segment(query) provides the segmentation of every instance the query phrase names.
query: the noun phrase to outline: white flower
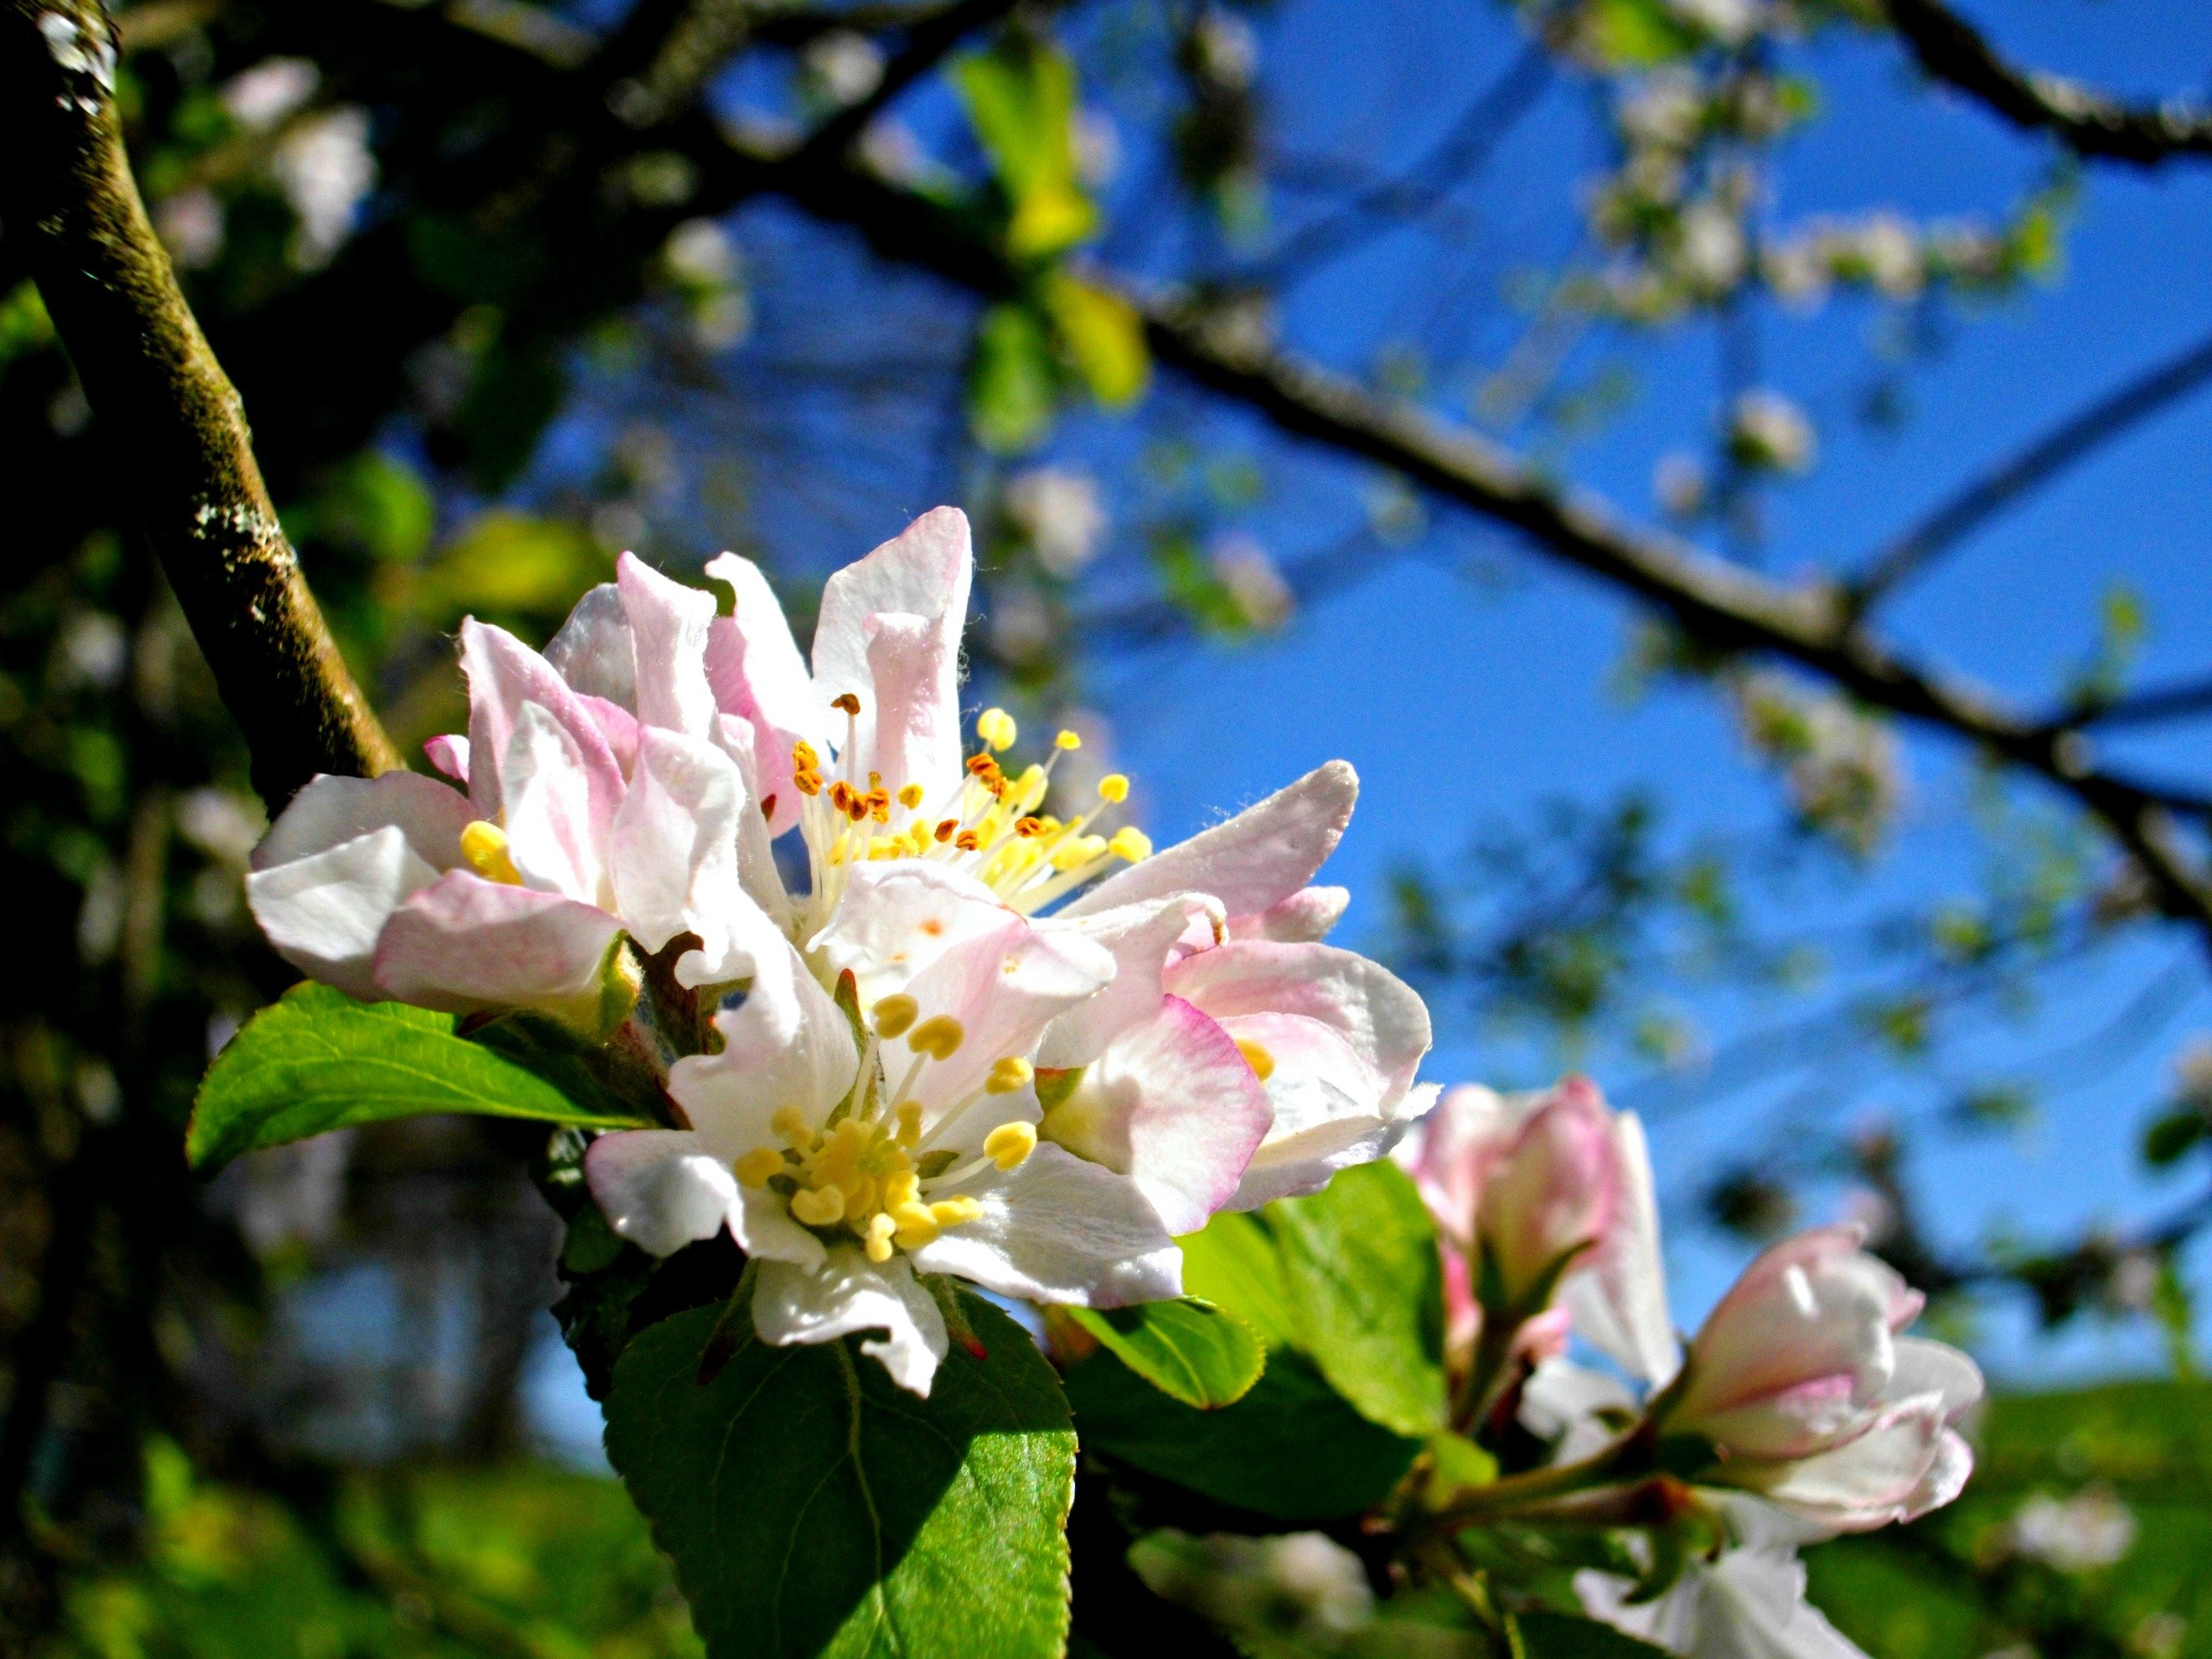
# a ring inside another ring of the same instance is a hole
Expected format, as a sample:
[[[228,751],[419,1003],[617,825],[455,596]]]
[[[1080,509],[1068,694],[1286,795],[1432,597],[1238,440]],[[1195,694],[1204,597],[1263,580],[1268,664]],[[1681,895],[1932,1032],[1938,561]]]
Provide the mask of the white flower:
[[[1792,1549],[1768,1545],[1732,1549],[1711,1564],[1693,1559],[1671,1589],[1648,1602],[1631,1601],[1635,1583],[1628,1578],[1588,1570],[1575,1574],[1574,1589],[1589,1616],[1687,1659],[1866,1659],[1865,1655],[1805,1600],[1806,1573]]]
[[[349,106],[305,120],[284,135],[271,161],[277,181],[300,223],[292,257],[302,269],[312,269],[327,262],[351,232],[357,207],[375,183],[378,167],[368,144],[369,120],[366,110]]]
[[[312,60],[294,57],[270,58],[233,77],[222,89],[221,98],[226,111],[237,124],[251,131],[267,131],[307,103],[320,85],[320,71]]]
[[[2136,1522],[2130,1510],[2107,1488],[2089,1486],[2061,1501],[2040,1493],[2025,1502],[2005,1528],[2011,1550],[2065,1573],[2082,1573],[2113,1565],[2127,1555],[2136,1536]]]
[[[1016,475],[1005,485],[1004,500],[1007,514],[1029,538],[1041,563],[1054,575],[1073,578],[1095,558],[1108,520],[1095,480],[1086,474],[1044,465]]]

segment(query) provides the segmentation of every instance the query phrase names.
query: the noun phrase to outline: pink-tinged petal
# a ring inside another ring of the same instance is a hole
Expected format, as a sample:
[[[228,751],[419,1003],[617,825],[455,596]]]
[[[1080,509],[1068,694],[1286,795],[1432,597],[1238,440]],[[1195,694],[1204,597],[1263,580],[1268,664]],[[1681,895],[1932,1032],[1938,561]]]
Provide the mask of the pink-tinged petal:
[[[732,1161],[758,1146],[781,1143],[769,1125],[775,1111],[789,1104],[817,1126],[851,1089],[860,1059],[847,1018],[782,935],[763,920],[745,921],[752,983],[738,1006],[717,1014],[714,1024],[725,1043],[720,1054],[681,1057],[672,1068],[668,1091],[712,1151]]]
[[[634,714],[635,709],[635,663],[630,625],[619,589],[615,583],[601,583],[586,591],[544,651],[545,659],[576,693],[605,701]]]
[[[708,1154],[696,1135],[683,1132],[647,1130],[607,1133],[596,1139],[586,1152],[584,1167],[588,1187],[614,1232],[655,1256],[662,1258],[724,1229],[738,1201],[738,1186],[728,1164]]]
[[[763,790],[760,799],[775,798],[769,832],[777,836],[799,823],[800,798],[792,787],[793,742],[803,738],[827,755],[828,711],[827,697],[818,697],[778,602],[760,570],[749,561],[726,552],[706,565],[708,577],[728,584],[735,597],[733,613],[711,624],[706,655],[707,670],[718,708],[750,722],[754,729],[756,781]]]
[[[1538,1092],[1504,1096],[1480,1085],[1460,1085],[1443,1091],[1436,1107],[1410,1128],[1391,1155],[1413,1179],[1443,1237],[1462,1253],[1472,1243],[1478,1196],[1483,1174],[1545,1094]]]
[[[1968,1355],[1946,1344],[1927,1339],[1899,1336],[1895,1341],[1895,1365],[1881,1398],[1889,1404],[1928,1395],[1936,1398],[1947,1422],[1955,1423],[1980,1402],[1985,1393],[1985,1382],[1978,1368]]]
[[[1008,914],[1000,927],[946,949],[906,988],[918,1005],[920,1023],[946,1016],[957,1022],[964,1036],[954,1054],[922,1065],[910,1095],[923,1105],[925,1141],[943,1121],[941,1114],[981,1090],[995,1063],[1003,1058],[1032,1056],[1042,1031],[1053,1018],[1101,989],[1112,977],[1113,960],[1103,949],[1077,937],[1045,934],[1025,920]],[[894,1043],[887,1072],[908,1063],[907,1049]],[[983,1112],[967,1114],[979,1128],[988,1127]]]
[[[1272,1067],[1263,1084],[1272,1110],[1272,1127],[1255,1154],[1229,1207],[1245,1210],[1281,1197],[1302,1195],[1321,1190],[1338,1170],[1382,1156],[1395,1142],[1401,1126],[1389,1114],[1390,1093],[1383,1079],[1339,1032],[1311,1018],[1291,1014],[1256,1014],[1224,1018],[1218,1022],[1248,1054],[1264,1053]]]
[[[1087,1067],[1073,1093],[1047,1114],[1039,1131],[1043,1137],[1092,1162],[1128,1176],[1152,1203],[1170,1235],[1179,1237],[1197,1231],[1232,1197],[1275,1115],[1264,1090],[1232,1038],[1218,1024],[1177,998],[1163,998],[1148,1018],[1125,1030]]]
[[[612,908],[600,830],[594,822],[590,777],[576,741],[540,704],[526,703],[521,708],[502,763],[507,852],[526,886],[603,908]]]
[[[441,734],[427,740],[423,745],[424,753],[436,771],[467,787],[469,776],[469,747],[466,737],[453,734]]]
[[[378,944],[373,971],[383,995],[424,1007],[457,1012],[520,1006],[559,1007],[596,1000],[599,966],[620,926],[615,918],[599,908],[532,889],[489,882],[466,872],[456,870],[415,895],[392,915]]]
[[[401,829],[387,825],[316,853],[250,872],[246,878],[246,897],[256,921],[280,956],[306,974],[363,1001],[384,1000],[372,971],[378,939],[394,911],[412,895],[437,879],[438,872],[415,854]]]
[[[965,622],[974,567],[967,517],[955,507],[938,507],[915,520],[900,535],[830,575],[824,586],[812,651],[814,694],[825,711],[837,696],[849,692],[862,698],[864,713],[878,696],[869,659],[868,618],[895,614],[920,617],[933,624],[944,641],[946,660],[956,660]]]
[[[913,1253],[914,1266],[921,1272],[953,1273],[1004,1296],[1047,1303],[1108,1308],[1180,1296],[1182,1255],[1152,1205],[1131,1180],[1046,1142],[1011,1172],[988,1165],[956,1189],[982,1206],[981,1218],[946,1229],[937,1240]]]
[[[921,805],[910,814],[902,805],[895,810],[894,830],[918,816],[933,817],[953,805],[964,778],[957,696],[959,637],[935,618],[894,613],[867,617],[863,622],[873,695],[865,699],[854,736],[862,761],[854,772],[877,772],[894,795],[908,784],[919,784],[924,792]]]
[[[506,797],[502,778],[504,763],[524,707],[533,702],[544,708],[575,743],[587,777],[593,830],[601,835],[611,822],[624,787],[621,768],[600,727],[577,695],[550,664],[503,629],[465,618],[460,629],[462,662],[470,689],[471,799],[476,817],[500,823]]]
[[[621,706],[601,697],[579,693],[579,702],[605,738],[623,776],[627,779],[634,770],[640,729],[638,720]]]
[[[1432,1038],[1429,1015],[1419,994],[1380,964],[1351,951],[1324,945],[1236,941],[1177,962],[1164,975],[1164,988],[1219,1019],[1246,1014],[1281,1013],[1301,1016],[1333,1029],[1384,1080],[1386,1105],[1395,1103],[1410,1086]]]
[[[687,987],[735,980],[750,964],[740,931],[740,912],[754,909],[738,880],[736,838],[738,817],[746,806],[738,769],[729,757],[708,743],[655,726],[641,727],[638,769],[613,823],[608,852],[614,906],[626,929],[647,953],[659,953],[678,933],[692,933],[702,943],[678,961],[674,975]]]
[[[1066,908],[1065,915],[1087,915],[1122,904],[1188,891],[1212,894],[1232,920],[1264,912],[1304,889],[1335,848],[1352,812],[1358,793],[1357,774],[1345,761],[1333,761],[1223,823],[1115,873]]]
[[[1835,1531],[1864,1531],[1913,1518],[1955,1498],[1972,1467],[1971,1451],[1948,1425],[1939,1400],[1923,1396],[1883,1410],[1857,1436],[1818,1455],[1788,1461],[1740,1457],[1723,1463],[1716,1479],[1751,1492],[1822,1528]]]
[[[1194,926],[1204,925],[1209,932],[1220,915],[1214,902],[1202,895],[1176,895],[1160,900],[1124,906],[1066,923],[1051,917],[1038,924],[1048,932],[1070,931],[1111,953],[1116,964],[1114,979],[1105,989],[1054,1022],[1039,1048],[1037,1065],[1063,1070],[1088,1064],[1117,1036],[1152,1017],[1161,1005],[1164,970],[1179,942]]]
[[[1602,1411],[1634,1416],[1638,1403],[1630,1391],[1613,1376],[1553,1355],[1543,1358],[1533,1369],[1522,1392],[1518,1421],[1538,1438],[1553,1443],[1551,1462],[1559,1464],[1581,1461],[1615,1439],[1618,1433],[1597,1414]]]
[[[636,676],[634,711],[641,725],[664,728],[697,738],[708,738],[716,708],[704,667],[708,631],[717,610],[713,594],[675,582],[625,551],[617,561],[617,584],[633,640]]]
[[[854,865],[846,876],[846,889],[828,926],[805,945],[825,963],[830,977],[850,968],[856,973],[860,1005],[866,1010],[884,997],[908,990],[914,977],[933,965],[948,949],[1004,930],[1014,915],[984,884],[962,872],[921,860],[889,860]]]
[[[1710,1565],[1695,1560],[1667,1593],[1649,1601],[1632,1600],[1637,1585],[1632,1578],[1588,1570],[1576,1573],[1572,1584],[1586,1612],[1594,1619],[1669,1652],[1720,1659],[1868,1659],[1805,1600],[1805,1571],[1790,1552],[1745,1548],[1731,1550]]]
[[[950,1344],[942,1311],[905,1261],[896,1258],[878,1268],[855,1247],[840,1247],[811,1269],[774,1260],[762,1262],[752,1304],[754,1326],[763,1340],[777,1345],[830,1342],[859,1331],[882,1330],[884,1337],[861,1343],[863,1353],[882,1363],[896,1384],[925,1399]]]
[[[252,854],[251,867],[258,872],[319,854],[386,826],[398,828],[416,857],[441,872],[458,863],[459,832],[474,816],[466,797],[448,786],[416,774],[395,770],[371,780],[319,774],[293,798]]]
[[[1718,1443],[1751,1457],[1806,1456],[1848,1431],[1886,1387],[1895,1368],[1894,1328],[1917,1314],[1921,1300],[1889,1267],[1861,1251],[1863,1230],[1847,1225],[1817,1229],[1776,1244],[1756,1259],[1709,1316],[1691,1346],[1691,1376],[1668,1425],[1705,1434]]]
[[[1621,1181],[1613,1224],[1596,1251],[1570,1277],[1562,1292],[1577,1330],[1598,1350],[1654,1389],[1665,1387],[1680,1366],[1679,1346],[1669,1310],[1650,1163],[1640,1122],[1633,1114],[1620,1113],[1612,1121]]]
[[[759,789],[755,730],[750,722],[736,715],[718,713],[714,724],[713,743],[736,764],[743,784],[745,805],[738,817],[736,836],[738,877],[744,893],[781,927],[791,922],[791,903],[775,860],[770,819],[760,808],[766,803]]]
[[[1484,1180],[1476,1217],[1478,1232],[1499,1274],[1505,1306],[1530,1311],[1526,1299],[1565,1259],[1594,1249],[1613,1228],[1621,1184],[1611,1116],[1595,1090],[1586,1085],[1560,1089],[1522,1125],[1511,1142],[1500,1152]]]
[[[1326,938],[1341,918],[1350,902],[1349,890],[1340,886],[1306,886],[1255,915],[1239,915],[1228,923],[1231,938],[1261,939],[1289,943],[1317,942]]]

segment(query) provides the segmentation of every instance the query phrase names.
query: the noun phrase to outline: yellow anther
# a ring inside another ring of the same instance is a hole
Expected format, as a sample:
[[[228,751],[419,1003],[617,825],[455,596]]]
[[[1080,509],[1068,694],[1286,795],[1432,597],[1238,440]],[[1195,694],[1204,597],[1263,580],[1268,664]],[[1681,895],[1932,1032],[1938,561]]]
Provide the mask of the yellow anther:
[[[1018,811],[1024,813],[1031,812],[1042,800],[1048,787],[1048,780],[1042,765],[1032,764],[1025,769],[1015,783],[1016,797]]]
[[[1236,1046],[1259,1079],[1264,1082],[1271,1077],[1275,1068],[1275,1060],[1271,1052],[1261,1043],[1249,1039],[1241,1038],[1236,1040]]]
[[[1117,804],[1126,800],[1130,790],[1130,782],[1126,775],[1116,773],[1107,775],[1100,779],[1097,785],[1097,792],[1101,799],[1106,802]]]
[[[929,1207],[916,1202],[901,1206],[889,1212],[895,1224],[895,1237],[900,1247],[910,1250],[921,1249],[935,1240],[942,1229]]]
[[[803,738],[793,742],[793,753],[794,769],[812,771],[819,769],[819,756],[811,745]]]
[[[803,1152],[811,1149],[815,1140],[814,1133],[798,1108],[787,1105],[777,1110],[771,1117],[770,1127],[795,1148]]]
[[[1027,1085],[1034,1076],[1034,1068],[1030,1061],[1018,1056],[1006,1056],[994,1063],[985,1085],[987,1093],[1003,1094],[1013,1092]]]
[[[938,1201],[929,1206],[929,1216],[937,1227],[941,1228],[969,1223],[981,1218],[984,1212],[983,1206],[973,1197],[959,1196],[949,1200]]]
[[[1108,843],[1108,851],[1133,864],[1152,854],[1152,842],[1145,833],[1133,826],[1125,825],[1115,832]]]
[[[878,1035],[885,1041],[894,1040],[911,1029],[919,1013],[918,1002],[911,996],[902,993],[884,997],[875,1003],[871,1010]]]
[[[902,805],[910,810],[920,807],[925,793],[921,785],[915,782],[909,782],[897,790],[896,798]]]
[[[919,1176],[910,1170],[890,1176],[884,1183],[882,1198],[884,1208],[890,1212],[919,1201]]]
[[[921,1133],[921,1109],[918,1102],[909,1100],[899,1103],[895,1111],[896,1127],[895,1139],[901,1147],[911,1148],[918,1143]]]
[[[1063,872],[1078,867],[1107,854],[1108,843],[1104,837],[1094,836],[1079,836],[1068,839],[1054,851],[1050,861],[1054,869]]]
[[[1082,746],[1082,739],[1080,734],[1071,729],[1062,729],[1057,733],[1054,740],[1055,747],[1061,750],[1075,750]]]
[[[880,1212],[870,1218],[866,1224],[864,1246],[865,1254],[871,1261],[879,1264],[888,1261],[894,1252],[893,1240],[897,1224],[889,1214]]]
[[[1026,1160],[1037,1145],[1037,1135],[1034,1127],[1025,1122],[1015,1121],[1000,1125],[988,1135],[983,1145],[983,1152],[1002,1170],[1012,1170]]]
[[[473,820],[460,831],[459,844],[462,858],[477,873],[495,883],[520,885],[522,878],[510,854],[508,837],[500,826],[486,820]]]
[[[1012,717],[1003,708],[994,707],[985,710],[977,717],[976,730],[979,738],[993,750],[1003,750],[1011,747],[1017,740],[1018,728]]]
[[[856,1218],[874,1210],[881,1188],[875,1178],[864,1175],[856,1175],[849,1183],[840,1182],[839,1189],[842,1194],[847,1214]]]
[[[793,1195],[790,1203],[791,1215],[804,1224],[818,1227],[831,1226],[844,1218],[847,1204],[842,1193],[834,1187],[811,1189],[803,1188]]]
[[[869,859],[877,861],[895,859],[904,855],[908,848],[902,837],[878,836],[870,837]]]
[[[907,1041],[909,1049],[918,1054],[926,1054],[939,1060],[946,1060],[957,1051],[964,1039],[964,1029],[957,1020],[947,1015],[939,1015],[924,1021],[908,1035]]]
[[[785,1170],[787,1166],[783,1154],[773,1147],[760,1146],[745,1154],[737,1161],[733,1170],[740,1182],[746,1186],[757,1187],[765,1185],[770,1176]]]
[[[918,855],[928,852],[933,843],[933,830],[929,822],[917,818],[909,826],[905,838],[913,853]]]

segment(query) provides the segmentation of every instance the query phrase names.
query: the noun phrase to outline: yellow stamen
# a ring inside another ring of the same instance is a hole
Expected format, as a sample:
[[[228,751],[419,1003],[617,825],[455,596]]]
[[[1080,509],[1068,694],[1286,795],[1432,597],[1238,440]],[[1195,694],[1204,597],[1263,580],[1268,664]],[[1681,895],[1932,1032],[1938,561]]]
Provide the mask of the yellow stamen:
[[[476,872],[489,880],[506,884],[521,885],[522,878],[510,854],[508,837],[501,827],[486,820],[475,820],[467,824],[460,833],[459,846],[463,859]]]
[[[1097,792],[1102,799],[1109,803],[1120,803],[1127,799],[1131,784],[1125,774],[1109,774],[1098,781]]]
[[[916,1054],[927,1054],[939,1060],[946,1060],[957,1051],[964,1039],[964,1029],[957,1020],[945,1015],[939,1015],[924,1021],[909,1034],[907,1039],[908,1048]]]
[[[1152,854],[1152,842],[1145,833],[1133,826],[1125,825],[1115,832],[1108,843],[1108,851],[1133,864]]]
[[[919,783],[910,782],[900,787],[896,798],[900,805],[910,810],[919,807],[924,797],[924,790]]]
[[[982,1152],[1002,1170],[1012,1170],[1026,1160],[1037,1145],[1037,1135],[1034,1127],[1025,1122],[1016,1121],[1003,1124],[993,1130],[984,1141]]]
[[[878,1035],[885,1041],[894,1040],[911,1029],[919,1013],[919,1006],[914,997],[902,994],[884,996],[874,1004],[872,1012]]]
[[[929,1207],[916,1202],[901,1206],[889,1212],[896,1225],[895,1238],[901,1248],[909,1250],[920,1249],[935,1240],[942,1229]]]
[[[912,1148],[920,1139],[921,1109],[919,1103],[909,1100],[901,1103],[896,1109],[895,1116],[896,1124],[896,1140],[901,1147]]]
[[[976,720],[976,730],[979,738],[992,749],[1002,751],[1011,747],[1017,740],[1018,728],[1013,718],[1003,708],[996,707],[984,710]]]
[[[833,1225],[843,1218],[846,1207],[845,1197],[837,1188],[831,1187],[801,1190],[793,1196],[789,1206],[793,1218],[806,1225],[817,1227]]]
[[[770,1176],[785,1170],[786,1161],[781,1152],[770,1146],[760,1146],[745,1154],[737,1161],[733,1170],[740,1182],[745,1186],[758,1187],[765,1185]]]
[[[884,1183],[883,1201],[886,1211],[896,1211],[905,1206],[917,1202],[919,1198],[919,1176],[911,1170],[904,1170],[889,1176]]]
[[[894,1251],[893,1239],[897,1225],[889,1214],[879,1212],[868,1219],[864,1245],[865,1254],[872,1262],[881,1264],[889,1261]]]
[[[987,1093],[1003,1094],[1013,1092],[1027,1085],[1035,1073],[1030,1061],[1018,1056],[1006,1056],[994,1063],[985,1086]]]
[[[1054,740],[1055,747],[1061,750],[1078,750],[1083,744],[1079,733],[1071,729],[1063,729],[1057,733]]]
[[[1267,1048],[1255,1041],[1244,1038],[1236,1039],[1236,1045],[1259,1079],[1264,1082],[1271,1077],[1275,1068],[1274,1058]]]
[[[806,1122],[803,1114],[796,1107],[787,1106],[777,1110],[770,1119],[771,1127],[795,1148],[803,1152],[812,1146],[815,1138],[812,1129]]]
[[[980,1219],[984,1212],[983,1205],[972,1197],[959,1196],[933,1203],[929,1206],[929,1217],[938,1228],[957,1225]]]

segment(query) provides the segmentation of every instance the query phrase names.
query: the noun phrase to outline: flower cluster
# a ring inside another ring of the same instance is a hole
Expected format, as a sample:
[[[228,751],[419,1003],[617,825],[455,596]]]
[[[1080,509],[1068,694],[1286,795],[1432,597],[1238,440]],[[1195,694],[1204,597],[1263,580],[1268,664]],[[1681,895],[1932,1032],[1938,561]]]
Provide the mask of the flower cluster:
[[[1802,1601],[1803,1575],[1791,1557],[1798,1542],[1914,1518],[1956,1498],[1972,1468],[1972,1453],[1955,1425],[1983,1394],[1972,1362],[1948,1345],[1903,1334],[1923,1304],[1892,1268],[1864,1251],[1858,1227],[1824,1226],[1783,1241],[1757,1257],[1682,1348],[1668,1315],[1649,1163],[1636,1118],[1610,1109],[1588,1080],[1571,1077],[1550,1091],[1509,1097],[1473,1086],[1453,1089],[1397,1151],[1440,1225],[1460,1383],[1458,1422],[1473,1431],[1508,1419],[1553,1445],[1550,1465],[1474,1491],[1474,1509],[1500,1511],[1516,1498],[1571,1506],[1584,1520],[1661,1510],[1705,1516],[1714,1546],[1656,1595],[1626,1577],[1585,1570],[1576,1588],[1589,1613],[1679,1652],[1846,1655],[1856,1651]],[[1614,1377],[1565,1357],[1571,1332],[1644,1387],[1642,1398]]]
[[[1358,781],[1334,762],[1227,822],[1157,855],[1138,828],[1110,823],[1129,783],[1112,774],[1073,807],[1054,801],[1054,763],[1080,740],[1062,732],[1042,763],[1012,765],[1019,733],[1004,710],[986,709],[964,742],[957,676],[973,565],[966,519],[939,508],[826,583],[811,653],[803,657],[760,570],[727,553],[706,567],[731,607],[623,556],[617,581],[588,592],[542,655],[493,626],[463,623],[470,731],[429,744],[431,763],[466,791],[416,775],[313,781],[255,852],[248,898],[269,939],[295,966],[352,994],[470,1014],[530,1009],[605,1036],[654,1063],[675,1127],[602,1135],[585,1162],[591,1189],[617,1232],[659,1255],[727,1229],[753,1263],[755,1326],[772,1343],[883,1332],[867,1347],[903,1386],[925,1395],[950,1339],[933,1275],[1039,1302],[1107,1307],[1180,1294],[1180,1237],[1219,1210],[1316,1190],[1340,1167],[1382,1156],[1434,1095],[1413,1081],[1431,1032],[1419,998],[1373,962],[1323,942],[1347,896],[1310,883],[1349,821]]]

